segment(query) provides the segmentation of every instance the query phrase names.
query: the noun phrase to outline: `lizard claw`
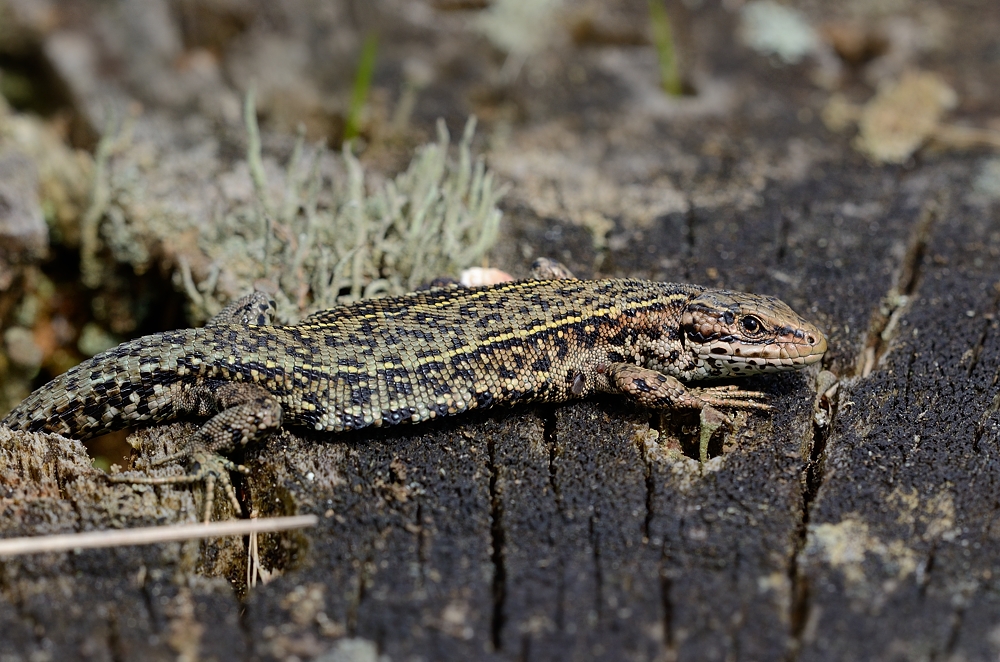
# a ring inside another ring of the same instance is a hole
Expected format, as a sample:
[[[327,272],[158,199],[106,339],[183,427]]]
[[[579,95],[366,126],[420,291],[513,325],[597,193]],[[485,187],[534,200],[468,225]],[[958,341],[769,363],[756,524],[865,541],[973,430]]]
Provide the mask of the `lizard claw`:
[[[186,457],[191,457],[192,467],[188,473],[179,475],[158,476],[117,474],[106,474],[107,481],[117,484],[170,485],[203,483],[205,488],[204,515],[204,522],[209,522],[213,511],[216,485],[221,484],[235,512],[240,516],[243,512],[228,472],[235,471],[248,475],[251,471],[246,467],[235,463],[218,454],[205,451],[179,453],[151,462],[149,466],[159,466],[175,459]]]
[[[769,411],[773,408],[769,403],[760,401],[768,398],[767,394],[757,391],[742,390],[737,384],[711,387],[695,388],[690,389],[691,393],[704,403],[719,407],[739,409],[752,409],[764,411]]]

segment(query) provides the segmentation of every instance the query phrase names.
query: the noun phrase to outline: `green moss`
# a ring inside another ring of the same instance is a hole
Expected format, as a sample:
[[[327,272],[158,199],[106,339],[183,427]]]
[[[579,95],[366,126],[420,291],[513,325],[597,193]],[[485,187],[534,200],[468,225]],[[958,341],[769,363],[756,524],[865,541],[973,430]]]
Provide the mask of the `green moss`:
[[[19,73],[8,70],[0,72],[0,93],[13,107],[20,108],[30,107],[36,96],[36,92],[29,78]]]

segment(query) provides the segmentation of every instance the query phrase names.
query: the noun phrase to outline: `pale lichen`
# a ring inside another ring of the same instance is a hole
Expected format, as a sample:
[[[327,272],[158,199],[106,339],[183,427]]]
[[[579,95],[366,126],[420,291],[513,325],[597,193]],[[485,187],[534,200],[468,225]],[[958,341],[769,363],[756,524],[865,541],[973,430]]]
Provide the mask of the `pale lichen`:
[[[815,53],[821,48],[819,36],[803,15],[796,9],[768,0],[755,0],[743,6],[741,11],[743,40],[749,47],[762,54],[777,56],[783,62],[789,64],[797,63],[807,56]]]
[[[438,122],[438,141],[421,147],[406,170],[368,193],[363,168],[347,145],[340,156],[346,179],[332,179],[322,163],[331,156],[324,147],[306,148],[300,136],[284,175],[284,189],[281,201],[271,200],[267,173],[262,161],[252,105],[248,101],[247,124],[251,139],[247,157],[255,193],[251,203],[231,211],[201,234],[199,244],[216,266],[246,284],[265,278],[277,284],[278,318],[290,322],[307,313],[364,298],[403,294],[440,275],[451,274],[480,260],[496,240],[501,213],[495,206],[503,192],[486,169],[482,158],[472,159],[471,144],[476,121],[469,119],[458,147],[458,161],[448,158],[449,136],[443,122]],[[216,278],[211,275],[192,289],[193,278],[183,279],[200,318],[213,314],[227,302],[212,295]]]
[[[972,186],[973,192],[979,196],[990,202],[1000,200],[1000,158],[995,157],[986,159],[980,163]]]
[[[497,0],[479,14],[474,21],[474,27],[488,38],[492,44],[509,55],[501,72],[501,78],[510,82],[516,78],[522,66],[527,59],[551,46],[558,29],[558,13],[562,6],[562,0]]]
[[[848,102],[844,96],[836,94],[831,97],[821,115],[824,122],[831,131],[842,131],[857,123],[858,135],[853,142],[854,147],[877,163],[906,163],[920,149],[929,144],[939,148],[967,150],[984,147],[1000,149],[1000,132],[994,129],[948,124],[944,120],[948,112],[958,105],[959,99],[955,91],[939,73],[909,69],[899,79],[885,82],[876,95],[860,106]]]
[[[470,118],[453,157],[448,131],[439,120],[437,141],[419,147],[407,170],[386,181],[367,173],[347,145],[339,155],[322,145],[307,145],[301,132],[284,167],[264,153],[251,94],[246,100],[247,158],[227,167],[218,162],[215,143],[205,142],[200,149],[170,151],[141,135],[134,147],[110,155],[106,181],[109,198],[100,204],[100,234],[103,246],[117,262],[128,263],[141,273],[157,258],[173,270],[175,283],[188,295],[192,321],[206,320],[234,298],[258,286],[272,293],[278,305],[277,317],[280,322],[295,322],[311,312],[363,298],[403,294],[439,276],[450,275],[481,260],[497,238],[501,213],[496,206],[504,190],[470,149],[476,121]],[[193,168],[200,180],[192,182]]]

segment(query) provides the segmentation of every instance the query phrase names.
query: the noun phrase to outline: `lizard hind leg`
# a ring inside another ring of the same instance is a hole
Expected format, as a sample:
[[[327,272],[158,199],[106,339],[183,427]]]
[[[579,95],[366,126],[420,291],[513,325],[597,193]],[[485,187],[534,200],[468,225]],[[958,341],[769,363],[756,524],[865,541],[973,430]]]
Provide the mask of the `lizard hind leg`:
[[[197,398],[195,415],[214,414],[188,442],[187,455],[200,450],[218,453],[224,453],[258,440],[279,429],[283,420],[283,410],[277,399],[261,386],[255,384],[235,383],[224,383],[217,388],[210,388],[210,398],[205,398],[204,393],[193,396]]]
[[[211,382],[190,388],[176,399],[177,413],[211,417],[187,441],[179,451],[151,462],[148,466],[153,467],[180,460],[187,460],[188,472],[182,475],[160,476],[134,476],[122,474],[107,475],[110,482],[155,485],[167,485],[203,483],[206,489],[205,504],[205,521],[209,521],[214,501],[214,490],[216,483],[221,484],[236,512],[240,513],[241,509],[229,476],[230,471],[249,473],[248,469],[229,460],[223,454],[262,438],[280,429],[283,418],[282,406],[273,395],[261,386],[254,384],[222,382]]]

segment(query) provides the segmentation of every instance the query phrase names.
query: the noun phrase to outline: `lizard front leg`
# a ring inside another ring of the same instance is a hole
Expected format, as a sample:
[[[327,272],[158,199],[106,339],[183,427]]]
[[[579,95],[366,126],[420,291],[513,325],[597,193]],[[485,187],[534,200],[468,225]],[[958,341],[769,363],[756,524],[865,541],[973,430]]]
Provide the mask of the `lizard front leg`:
[[[713,433],[722,425],[731,425],[732,419],[715,407],[768,410],[770,406],[757,400],[765,396],[758,392],[742,390],[735,386],[703,387],[688,387],[674,377],[637,365],[625,363],[613,363],[606,370],[611,389],[624,394],[643,406],[662,409],[699,409],[701,426],[699,445],[699,459],[703,464],[707,459],[708,445]]]

